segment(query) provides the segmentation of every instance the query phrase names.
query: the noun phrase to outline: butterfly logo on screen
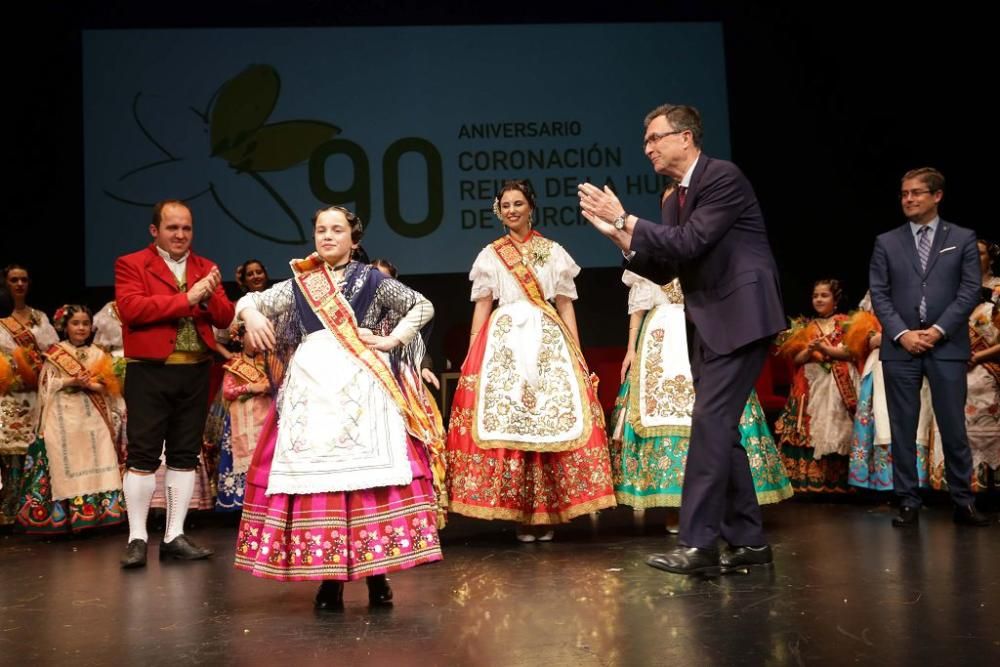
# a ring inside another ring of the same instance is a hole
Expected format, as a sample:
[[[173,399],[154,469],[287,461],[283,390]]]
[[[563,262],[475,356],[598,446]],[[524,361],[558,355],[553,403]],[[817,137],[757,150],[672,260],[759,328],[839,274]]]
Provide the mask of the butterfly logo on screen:
[[[269,121],[278,101],[281,85],[277,70],[269,65],[252,65],[224,83],[212,96],[204,110],[181,104],[175,97],[137,93],[133,99],[132,115],[140,131],[163,157],[125,172],[116,182],[104,189],[105,195],[124,203],[148,207],[168,194],[186,201],[205,196],[210,197],[226,217],[251,234],[274,243],[300,245],[308,240],[301,221],[278,189],[264,174],[284,171],[306,161],[317,147],[342,131],[339,127],[323,121],[307,120]],[[171,193],[163,193],[167,183]]]

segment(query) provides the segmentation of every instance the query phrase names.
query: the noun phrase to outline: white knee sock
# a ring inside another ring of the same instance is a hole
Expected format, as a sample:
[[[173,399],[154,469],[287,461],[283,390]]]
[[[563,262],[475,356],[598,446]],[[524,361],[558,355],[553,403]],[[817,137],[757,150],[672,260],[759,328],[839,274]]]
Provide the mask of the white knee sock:
[[[127,510],[127,517],[129,528],[129,541],[140,539],[148,542],[147,523],[148,512],[155,489],[156,480],[153,474],[140,475],[128,470],[123,478],[123,487]]]
[[[183,534],[184,521],[194,492],[195,476],[195,470],[183,471],[168,468],[165,480],[167,503],[166,528],[164,542],[170,542],[178,536]]]

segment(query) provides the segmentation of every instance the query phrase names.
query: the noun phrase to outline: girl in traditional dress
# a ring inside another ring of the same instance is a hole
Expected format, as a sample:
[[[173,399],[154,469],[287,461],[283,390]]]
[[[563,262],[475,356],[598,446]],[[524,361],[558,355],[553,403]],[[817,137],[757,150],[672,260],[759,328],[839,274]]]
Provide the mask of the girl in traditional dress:
[[[265,354],[250,355],[241,349],[242,336],[235,326],[230,332],[231,345],[236,349],[223,365],[224,373],[221,391],[224,403],[225,415],[219,449],[219,458],[216,509],[223,512],[242,509],[247,470],[263,425],[272,403],[272,387],[267,375]],[[269,276],[262,262],[251,258],[237,268],[237,283],[245,293],[264,291],[269,283]]]
[[[681,506],[683,481],[694,400],[694,391],[687,346],[683,296],[677,279],[662,287],[629,271],[625,271],[622,280],[629,288],[629,350],[622,365],[621,385],[612,419],[611,455],[617,503],[640,509],[659,507],[677,508]],[[747,402],[740,424],[741,440],[748,457],[759,504],[777,503],[791,496],[793,491],[755,391]],[[677,512],[670,511],[667,520],[667,532],[676,532]]]
[[[18,523],[29,533],[44,534],[78,532],[85,529],[119,524],[125,520],[124,514],[119,452],[116,447],[115,404],[122,402],[120,386],[114,371],[112,357],[96,346],[88,344],[92,331],[91,311],[86,306],[65,305],[53,316],[56,329],[64,334],[65,340],[50,347],[44,354],[45,359],[40,378],[38,405],[41,414],[38,437],[28,450],[24,468]]]
[[[426,442],[431,430],[408,384],[399,382],[395,369],[420,359],[425,349],[419,331],[433,316],[433,307],[423,296],[367,265],[350,259],[363,234],[361,219],[341,206],[319,210],[313,219],[316,253],[290,263],[294,276],[262,292],[248,293],[237,303],[236,312],[247,328],[243,344],[253,350],[269,350],[283,361],[284,379],[271,378],[280,388],[250,466],[236,550],[236,567],[258,576],[285,581],[322,580],[315,605],[322,610],[343,608],[343,582],[366,578],[371,606],[391,604],[392,596],[385,574],[442,559],[436,524],[436,502]],[[371,333],[388,328],[387,336]]]
[[[779,339],[779,353],[792,360],[797,365],[788,401],[776,424],[786,470],[796,492],[844,492],[848,490],[848,455],[852,444],[854,416],[857,408],[857,391],[858,373],[852,353],[843,342],[848,315],[836,312],[843,295],[838,280],[825,279],[814,282],[812,300],[816,316],[810,319],[800,318]]]
[[[11,313],[0,313],[0,409],[0,526],[14,523],[20,504],[21,473],[28,447],[35,441],[39,414],[36,408],[38,379],[43,363],[42,352],[58,342],[58,335],[45,313],[28,306],[26,301],[30,286],[30,275],[25,267],[13,263],[3,270],[4,288],[9,295],[13,308]]]
[[[596,388],[581,351],[572,301],[578,297],[573,279],[581,270],[561,245],[531,230],[535,198],[527,180],[505,181],[494,201],[494,211],[509,232],[480,251],[470,273],[474,310],[469,349],[455,393],[447,442],[448,492],[451,511],[477,518],[517,521],[517,538],[525,542],[553,539],[552,526],[616,504],[602,409],[597,397]]]

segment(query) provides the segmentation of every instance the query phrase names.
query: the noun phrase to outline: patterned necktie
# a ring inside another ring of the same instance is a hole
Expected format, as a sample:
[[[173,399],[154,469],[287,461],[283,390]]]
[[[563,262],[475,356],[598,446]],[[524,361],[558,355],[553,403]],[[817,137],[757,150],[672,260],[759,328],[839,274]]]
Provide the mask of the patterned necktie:
[[[686,186],[678,186],[678,200],[681,209],[685,206],[686,193],[688,189]]]
[[[917,233],[918,239],[918,254],[922,271],[926,271],[931,246],[930,233],[930,227],[925,225],[919,229]],[[925,323],[927,314],[926,297],[922,296],[919,308],[920,321]]]

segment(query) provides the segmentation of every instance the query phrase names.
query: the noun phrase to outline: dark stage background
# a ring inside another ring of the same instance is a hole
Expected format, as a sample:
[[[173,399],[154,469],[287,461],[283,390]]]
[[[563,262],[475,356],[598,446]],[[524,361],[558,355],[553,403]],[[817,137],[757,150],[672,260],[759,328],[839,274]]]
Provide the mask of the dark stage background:
[[[929,165],[942,169],[948,181],[943,217],[995,237],[997,225],[984,206],[991,178],[983,162],[993,130],[985,121],[985,91],[995,50],[982,15],[963,11],[961,3],[933,6],[906,4],[875,9],[868,5],[824,5],[821,14],[801,3],[735,4],[712,2],[615,3],[602,9],[571,3],[419,3],[286,1],[192,2],[185,0],[164,5],[118,2],[34,3],[7,23],[19,35],[5,39],[6,199],[0,266],[14,261],[28,265],[33,278],[31,304],[50,313],[61,303],[82,300],[97,308],[111,297],[111,289],[85,289],[83,249],[81,29],[114,28],[366,25],[421,25],[721,21],[724,31],[733,159],[749,176],[761,201],[781,273],[787,313],[796,314],[808,308],[812,281],[823,276],[845,280],[847,305],[855,305],[867,288],[867,264],[874,236],[902,222],[898,200],[899,178],[908,168]],[[617,269],[586,269],[578,279],[578,316],[584,347],[624,346],[626,292]],[[465,274],[444,274],[407,280],[435,303],[438,313],[430,349],[439,359],[446,337],[463,346],[472,309]],[[613,81],[592,91],[592,97],[615,96]],[[664,44],[662,67],[671,68],[670,44]],[[642,113],[621,122],[637,125]],[[608,243],[594,232],[594,243]]]

